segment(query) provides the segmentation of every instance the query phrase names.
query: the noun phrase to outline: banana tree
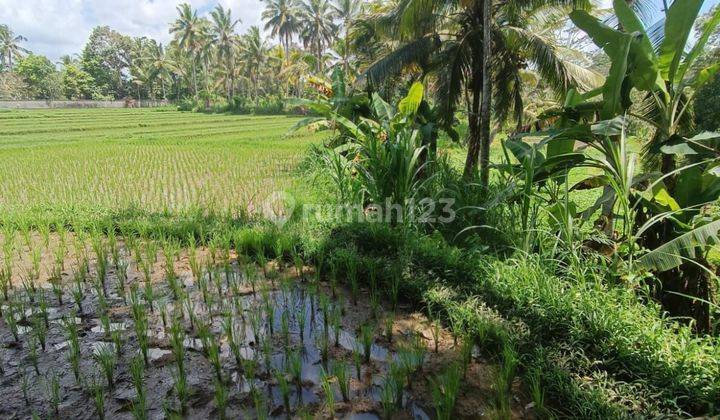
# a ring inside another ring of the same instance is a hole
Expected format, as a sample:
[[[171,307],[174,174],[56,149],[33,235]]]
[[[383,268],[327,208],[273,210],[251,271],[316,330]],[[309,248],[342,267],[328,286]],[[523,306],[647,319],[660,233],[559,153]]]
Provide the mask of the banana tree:
[[[602,173],[577,183],[572,189],[604,188],[597,202],[582,214],[587,217],[602,209],[601,217],[609,235],[614,231],[616,216],[623,221],[618,240],[626,245],[629,271],[648,270],[661,281],[656,294],[670,314],[694,318],[698,331],[709,331],[715,274],[708,266],[705,255],[718,240],[719,221],[716,213],[707,210],[720,196],[719,144],[720,134],[704,133],[692,137],[692,97],[695,91],[710,79],[720,68],[717,63],[703,69],[693,78],[687,78],[688,72],[720,20],[720,11],[708,20],[701,35],[692,47],[687,47],[690,31],[702,5],[702,0],[675,1],[666,11],[664,38],[652,40],[641,21],[624,0],[614,0],[614,9],[620,29],[612,27],[583,11],[573,11],[569,17],[610,57],[611,64],[605,83],[600,89],[582,94],[570,91],[564,108],[550,111],[543,116],[556,120],[554,131],[546,133],[547,154],[557,161],[571,162],[574,166],[598,168]],[[625,144],[624,121],[627,116],[641,119],[655,128],[653,137],[645,143],[642,155],[647,171],[641,173]],[[633,104],[631,94],[635,90],[645,95],[640,104]],[[599,152],[593,155],[576,151],[578,145]]]

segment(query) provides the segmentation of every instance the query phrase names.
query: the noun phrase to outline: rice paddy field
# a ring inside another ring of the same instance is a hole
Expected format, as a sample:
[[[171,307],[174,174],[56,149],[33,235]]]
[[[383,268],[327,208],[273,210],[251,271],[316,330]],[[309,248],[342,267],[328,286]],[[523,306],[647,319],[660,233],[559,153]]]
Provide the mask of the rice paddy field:
[[[296,117],[215,115],[179,112],[169,108],[151,109],[114,109],[22,110],[0,111],[0,211],[5,219],[41,218],[46,219],[93,217],[131,212],[141,215],[180,213],[199,208],[209,211],[238,213],[263,200],[267,194],[293,187],[292,171],[310,143],[319,138],[310,134],[286,136]]]
[[[496,393],[506,417],[527,418],[528,397],[518,394],[513,372],[475,356],[474,342],[452,335],[438,319],[431,319],[398,298],[399,275],[390,298],[374,281],[386,267],[369,260],[361,263],[372,274],[360,280],[359,256],[341,252],[304,257],[293,236],[247,216],[257,204],[276,191],[310,192],[296,169],[308,147],[322,137],[308,132],[286,135],[297,119],[283,116],[243,116],[184,113],[166,109],[0,111],[0,258],[0,418],[148,419],[153,418],[345,418],[363,420],[386,418],[415,419],[448,418],[451,411],[463,418],[494,417]],[[512,395],[497,393],[494,378],[501,378]],[[126,230],[127,222],[146,227]]]

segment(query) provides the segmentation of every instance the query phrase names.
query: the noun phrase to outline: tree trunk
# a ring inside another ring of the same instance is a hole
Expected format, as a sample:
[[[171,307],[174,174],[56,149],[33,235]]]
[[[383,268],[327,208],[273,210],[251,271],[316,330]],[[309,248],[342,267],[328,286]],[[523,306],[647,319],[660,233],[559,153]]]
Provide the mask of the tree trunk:
[[[712,281],[709,274],[704,267],[708,267],[707,261],[701,260],[685,262],[679,268],[657,274],[662,283],[661,302],[670,315],[694,320],[694,328],[699,333],[710,333],[712,329],[710,302],[714,302],[716,292],[713,288]],[[699,299],[694,301],[693,297]]]
[[[197,102],[198,96],[197,80],[196,67],[196,60],[194,59],[193,58],[192,67],[193,84],[194,88],[194,97]]]
[[[491,118],[491,100],[492,96],[491,75],[491,63],[492,47],[491,42],[492,0],[485,0],[483,4],[483,56],[482,101],[480,121],[481,131],[480,170],[480,179],[482,187],[488,187],[489,181],[490,145],[492,141],[490,128]]]
[[[479,69],[476,68],[471,82],[472,100],[471,106],[468,113],[468,150],[463,175],[466,180],[472,179],[476,177],[480,147],[479,112],[480,105],[481,85],[481,77]]]

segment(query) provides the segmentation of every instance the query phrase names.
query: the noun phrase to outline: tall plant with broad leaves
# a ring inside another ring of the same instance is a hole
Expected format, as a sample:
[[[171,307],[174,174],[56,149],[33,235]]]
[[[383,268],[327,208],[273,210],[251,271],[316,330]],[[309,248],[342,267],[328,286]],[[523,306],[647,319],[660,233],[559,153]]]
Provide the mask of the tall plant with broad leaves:
[[[602,172],[575,185],[571,189],[603,188],[603,192],[595,204],[582,213],[586,218],[601,210],[600,225],[611,236],[615,230],[617,218],[621,220],[621,232],[613,239],[625,246],[629,273],[645,270],[652,272],[661,281],[654,291],[670,314],[694,318],[698,331],[709,331],[711,327],[711,307],[715,274],[708,266],[706,258],[711,246],[718,243],[719,215],[708,208],[720,197],[720,148],[720,133],[702,133],[692,137],[692,95],[720,69],[717,64],[710,65],[691,79],[686,76],[710,35],[720,21],[720,13],[716,13],[705,25],[704,31],[691,48],[687,48],[689,36],[703,0],[676,1],[666,10],[664,37],[652,39],[641,20],[623,0],[614,0],[614,10],[621,29],[611,27],[583,11],[573,11],[570,18],[610,57],[611,65],[605,85],[582,96],[571,90],[563,109],[548,112],[545,116],[560,117],[554,129],[546,132],[547,160],[567,163],[556,167],[566,170],[568,166],[597,168]],[[646,164],[644,173],[635,166],[636,158],[626,148],[625,121],[628,117],[641,119],[655,128],[653,137],[645,143],[641,158]],[[631,95],[633,90],[645,93],[640,104],[632,104]],[[600,153],[593,155],[576,149],[577,142]]]
[[[385,101],[377,93],[370,95],[368,116],[349,117],[343,112],[348,110],[329,98],[318,101],[297,100],[293,104],[306,106],[319,114],[301,122],[300,126],[314,125],[324,128],[331,127],[337,129],[343,139],[338,146],[328,148],[323,159],[334,183],[339,188],[338,195],[341,200],[349,204],[358,204],[373,211],[385,211],[387,203],[402,206],[394,214],[391,223],[399,223],[411,220],[415,210],[406,204],[418,200],[432,179],[432,175],[426,171],[430,164],[426,139],[437,135],[433,122],[427,120],[422,111],[427,105],[424,99],[424,86],[416,82],[410,88],[407,95],[394,106]]]

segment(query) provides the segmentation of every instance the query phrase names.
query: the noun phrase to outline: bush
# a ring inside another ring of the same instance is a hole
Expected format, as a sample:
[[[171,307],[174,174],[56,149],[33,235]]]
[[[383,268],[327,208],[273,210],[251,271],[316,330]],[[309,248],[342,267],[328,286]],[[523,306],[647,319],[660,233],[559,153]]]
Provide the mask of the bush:
[[[403,271],[402,296],[417,303],[428,299],[428,292],[439,286],[446,286],[452,293],[453,299],[434,299],[434,305],[444,302],[445,311],[457,312],[461,306],[466,314],[465,329],[479,331],[488,331],[478,322],[488,319],[468,310],[466,304],[457,304],[477,296],[478,312],[486,304],[507,319],[517,319],[527,326],[527,342],[522,349],[529,363],[538,363],[553,371],[545,383],[562,407],[566,401],[574,401],[568,408],[598,418],[621,413],[626,416],[646,416],[713,413],[720,405],[720,348],[715,338],[695,336],[689,327],[666,319],[657,305],[641,303],[633,291],[620,286],[608,286],[603,283],[602,270],[588,271],[580,278],[567,274],[558,262],[537,255],[505,260],[449,246],[440,235],[424,236],[414,234],[408,237],[384,225],[354,224],[334,228],[321,248],[328,255],[336,254],[338,248],[353,248],[362,258],[367,256],[385,261],[379,277],[389,285],[394,269]],[[545,352],[536,354],[541,347]]]

